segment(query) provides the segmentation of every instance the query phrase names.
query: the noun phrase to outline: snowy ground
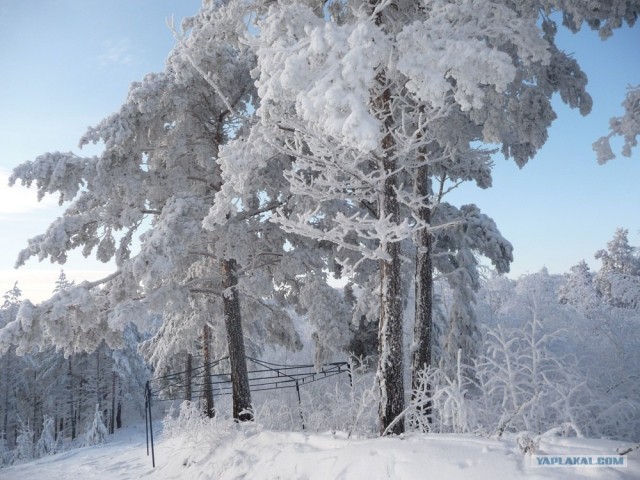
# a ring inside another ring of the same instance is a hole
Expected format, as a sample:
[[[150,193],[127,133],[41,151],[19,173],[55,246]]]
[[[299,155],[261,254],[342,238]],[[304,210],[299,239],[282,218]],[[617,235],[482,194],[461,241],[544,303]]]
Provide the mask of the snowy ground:
[[[0,470],[0,478],[8,480],[121,479],[310,479],[445,479],[449,480],[466,479],[640,479],[640,451],[630,453],[627,467],[530,467],[531,457],[520,452],[513,437],[501,440],[487,439],[469,435],[411,435],[401,438],[349,439],[342,433],[313,434],[265,431],[255,426],[232,426],[228,424],[223,428],[200,430],[179,438],[159,439],[156,443],[156,468],[152,469],[150,457],[146,456],[144,426],[132,427],[120,432],[105,445],[74,450],[29,463]],[[628,444],[606,440],[550,437],[540,440],[538,454],[615,455],[616,448]]]

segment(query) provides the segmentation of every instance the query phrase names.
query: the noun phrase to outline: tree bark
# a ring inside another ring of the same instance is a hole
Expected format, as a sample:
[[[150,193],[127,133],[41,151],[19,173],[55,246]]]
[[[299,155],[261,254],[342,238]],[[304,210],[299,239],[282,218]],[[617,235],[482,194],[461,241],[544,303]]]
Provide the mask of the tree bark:
[[[399,244],[394,242],[387,245],[387,253],[391,256],[390,260],[381,262],[381,308],[378,339],[379,343],[379,361],[377,374],[380,387],[381,398],[379,407],[380,433],[400,434],[404,432],[404,420],[399,420],[387,431],[388,426],[404,411],[403,356],[402,333],[402,322]]]
[[[415,398],[416,393],[423,390],[430,392],[430,385],[422,385],[420,373],[431,365],[432,351],[431,344],[433,316],[433,267],[431,255],[433,241],[429,228],[424,228],[418,231],[416,241],[415,299],[415,316],[412,358],[412,398]],[[428,169],[426,165],[418,169],[414,187],[415,194],[427,199],[429,194]],[[423,205],[418,212],[419,219],[429,226],[431,222],[431,208]],[[430,400],[421,410],[431,423],[432,404]]]
[[[115,428],[115,422],[116,392],[116,373],[112,371],[112,377],[111,400],[111,411],[109,429],[109,434],[114,434]]]
[[[224,290],[223,301],[224,312],[228,343],[232,385],[233,417],[239,421],[249,421],[253,419],[251,400],[244,343],[244,338],[241,321],[240,305],[237,287],[237,266],[235,260],[222,260],[223,286]]]
[[[116,418],[116,428],[118,429],[122,428],[122,399],[120,398],[119,397],[117,405]]]
[[[381,308],[378,337],[379,343],[379,356],[377,376],[380,390],[379,421],[381,434],[400,434],[405,431],[404,419],[400,418],[404,408],[402,312],[400,268],[400,244],[396,242],[387,242],[384,249],[389,259],[380,261],[381,281]],[[399,217],[399,204],[397,196],[397,177],[395,173],[397,166],[395,142],[392,133],[394,126],[391,103],[391,87],[383,69],[376,77],[377,91],[374,91],[373,104],[376,116],[384,123],[385,134],[381,145],[383,150],[382,167],[385,176],[382,195],[379,201],[380,218],[388,217],[390,221],[397,224]],[[386,29],[382,11],[378,11],[375,18],[376,26]],[[379,0],[369,0],[372,11],[379,4]]]
[[[13,347],[11,347],[5,355],[5,368],[3,374],[4,379],[3,383],[4,387],[3,412],[3,430],[8,439],[9,425],[9,413],[8,415],[9,408],[10,374],[12,366],[11,365],[11,358],[13,354]],[[11,446],[10,444],[7,446]]]
[[[100,385],[100,369],[101,371],[100,359],[101,345],[99,345],[96,351],[96,376],[95,385],[96,405],[102,406],[101,398]]]
[[[38,422],[37,414],[38,412],[37,407],[38,403],[37,390],[38,381],[37,380],[37,373],[38,372],[34,371],[33,376],[33,393],[32,397],[33,413],[33,419],[32,423],[33,427],[33,439],[34,445],[38,438],[39,434],[39,428],[40,422]]]
[[[381,278],[381,308],[378,337],[379,343],[379,358],[377,375],[380,391],[379,420],[381,434],[400,434],[405,431],[404,420],[400,418],[392,424],[403,412],[404,406],[402,315],[400,267],[400,244],[396,242],[386,242],[385,251],[389,258],[380,262]],[[394,173],[397,167],[395,155],[395,143],[391,132],[393,127],[391,115],[391,93],[384,72],[377,75],[377,82],[384,91],[373,101],[380,119],[384,119],[386,134],[382,142],[384,153],[382,164],[385,176],[382,198],[380,202],[380,218],[389,217],[391,222],[397,223],[399,216],[399,205],[397,197],[397,178]]]
[[[203,326],[203,351],[204,373],[204,390],[205,412],[208,418],[213,418],[215,415],[215,410],[214,405],[212,384],[211,380],[210,347],[210,330],[208,325]]]

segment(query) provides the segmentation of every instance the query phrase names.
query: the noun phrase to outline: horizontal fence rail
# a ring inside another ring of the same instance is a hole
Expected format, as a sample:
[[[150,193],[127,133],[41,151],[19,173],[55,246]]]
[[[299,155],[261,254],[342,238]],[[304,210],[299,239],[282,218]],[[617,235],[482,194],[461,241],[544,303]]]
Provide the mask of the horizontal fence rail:
[[[350,374],[349,362],[336,362],[324,364],[318,369],[313,365],[282,365],[268,362],[250,357],[246,357],[248,364],[255,368],[248,368],[249,385],[252,392],[289,388],[293,388],[344,373]],[[186,400],[185,393],[190,385],[187,385],[188,371],[181,371],[150,380],[151,394],[159,401]],[[231,394],[231,373],[211,373],[211,380],[214,396]],[[206,366],[202,365],[191,370],[191,377],[190,390],[193,398],[199,398],[204,392]],[[228,362],[228,355],[210,363],[211,369]]]

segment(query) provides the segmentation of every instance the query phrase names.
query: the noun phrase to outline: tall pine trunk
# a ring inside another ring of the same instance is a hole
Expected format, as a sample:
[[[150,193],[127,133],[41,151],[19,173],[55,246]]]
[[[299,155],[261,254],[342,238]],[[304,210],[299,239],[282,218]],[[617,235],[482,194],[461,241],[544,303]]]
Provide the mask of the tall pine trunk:
[[[404,422],[401,418],[387,431],[388,426],[404,411],[403,355],[402,332],[402,321],[399,243],[393,242],[387,245],[386,252],[391,258],[385,261],[381,261],[381,308],[378,338],[379,342],[379,351],[378,378],[381,396],[379,408],[380,433],[399,434],[404,432]],[[391,194],[395,182],[387,180],[385,184],[385,193],[383,213],[386,215],[393,214],[394,208],[396,219],[398,206],[395,191]]]
[[[422,385],[421,372],[431,365],[432,351],[431,345],[433,314],[433,268],[431,255],[433,239],[429,228],[424,228],[418,231],[416,241],[415,299],[415,320],[411,369],[412,375],[412,395],[414,399],[417,392],[422,391],[430,392],[430,385]],[[429,199],[428,166],[424,165],[418,169],[414,187],[414,192],[421,197]],[[418,212],[419,219],[427,225],[431,224],[431,208],[423,205]],[[421,409],[430,423],[432,408],[431,401],[429,401]]]
[[[100,359],[101,347],[101,343],[96,350],[96,374],[95,385],[96,405],[102,407],[100,386],[101,364]]]
[[[389,258],[380,262],[381,280],[381,307],[378,337],[379,343],[379,358],[377,375],[380,391],[379,420],[381,434],[399,434],[405,432],[404,421],[400,416],[404,409],[403,356],[402,330],[403,325],[401,296],[400,261],[400,244],[396,242],[387,242],[384,249]],[[381,91],[374,100],[377,116],[384,120],[386,134],[382,141],[384,155],[382,162],[385,178],[380,207],[380,218],[388,217],[390,221],[397,224],[399,217],[399,204],[397,196],[397,177],[395,173],[397,166],[395,144],[392,133],[393,123],[391,111],[391,92],[384,72],[380,72],[377,77],[377,82]],[[379,14],[376,23],[381,24],[382,20]]]
[[[115,420],[116,398],[116,375],[115,371],[112,372],[111,399],[111,406],[109,430],[109,434],[114,434],[115,428]]]
[[[203,328],[203,351],[204,373],[204,392],[205,412],[208,418],[214,418],[215,413],[211,375],[210,342],[210,330],[209,326],[205,324]]]
[[[237,287],[237,269],[236,260],[222,260],[223,286],[224,290],[223,299],[224,313],[228,344],[232,386],[233,418],[240,421],[248,421],[253,419],[251,400],[245,352],[243,332],[242,328],[239,297]]]

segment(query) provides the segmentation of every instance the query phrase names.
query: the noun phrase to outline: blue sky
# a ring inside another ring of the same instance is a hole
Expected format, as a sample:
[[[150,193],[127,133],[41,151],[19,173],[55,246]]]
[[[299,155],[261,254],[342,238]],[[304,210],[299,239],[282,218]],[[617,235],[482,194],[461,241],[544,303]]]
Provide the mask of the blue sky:
[[[595,101],[591,114],[585,117],[565,105],[556,97],[555,102],[557,117],[549,132],[549,140],[534,158],[521,170],[512,162],[496,154],[493,188],[483,191],[468,184],[449,198],[456,203],[474,203],[495,220],[502,234],[514,244],[514,258],[511,277],[535,272],[544,266],[552,273],[563,273],[584,258],[594,269],[600,264],[592,257],[596,251],[605,247],[617,227],[628,228],[630,244],[640,246],[640,150],[634,151],[631,158],[620,156],[604,165],[598,165],[591,144],[601,136],[607,134],[609,118],[623,114],[621,105],[628,85],[640,85],[640,24],[631,29],[625,28],[604,42],[593,31],[582,31],[575,35],[561,28],[557,42],[563,50],[573,54],[589,77],[588,90]]]
[[[33,259],[19,270],[13,270],[14,259],[30,238],[42,232],[60,212],[52,198],[40,205],[35,202],[35,191],[6,187],[6,177],[14,166],[48,151],[72,151],[95,155],[97,149],[80,151],[76,144],[86,129],[119,108],[132,81],[140,80],[146,73],[163,70],[164,61],[175,40],[164,22],[172,15],[178,20],[198,11],[200,0],[1,0],[0,63],[2,70],[0,77],[0,225],[1,232],[0,293],[7,291],[18,280],[24,296],[38,301],[50,293],[61,267]],[[503,234],[515,245],[512,277],[546,267],[553,273],[562,273],[583,258],[596,267],[593,254],[610,240],[616,227],[629,228],[631,244],[640,245],[640,188],[640,154],[635,151],[632,159],[621,157],[603,166],[598,166],[590,144],[607,131],[609,117],[621,114],[621,105],[627,85],[640,83],[640,62],[638,58],[640,26],[614,33],[614,37],[604,42],[588,30],[575,35],[563,31],[559,42],[564,51],[573,52],[590,78],[589,89],[595,100],[592,115],[584,117],[557,102],[559,119],[554,122],[547,145],[522,171],[497,155],[493,188],[483,191],[468,185],[448,197],[454,203],[477,203],[485,213],[494,218]],[[68,276],[77,281],[102,277],[111,268],[73,254],[64,268]]]
[[[0,229],[0,294],[10,289],[17,280],[24,297],[40,300],[50,294],[61,267],[33,259],[20,269],[12,269],[19,251],[27,245],[27,240],[43,232],[52,220],[61,214],[61,209],[55,209],[56,199],[47,199],[44,205],[37,205],[35,192],[7,186],[7,176],[14,166],[48,151],[74,151],[81,154],[97,154],[97,149],[77,149],[78,140],[87,128],[117,110],[125,98],[131,82],[142,79],[146,73],[162,70],[167,56],[174,43],[172,34],[166,25],[166,20],[173,15],[178,25],[181,18],[197,13],[201,0],[0,0],[0,63],[2,70],[0,77]],[[100,278],[113,268],[74,253],[64,267],[66,274],[77,281]]]

